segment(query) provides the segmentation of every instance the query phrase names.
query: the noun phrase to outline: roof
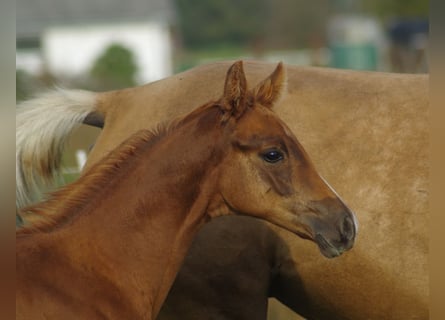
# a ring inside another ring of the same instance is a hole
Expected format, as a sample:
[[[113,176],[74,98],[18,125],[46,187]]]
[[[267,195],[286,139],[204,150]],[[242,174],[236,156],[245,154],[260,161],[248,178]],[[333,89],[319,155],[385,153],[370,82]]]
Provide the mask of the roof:
[[[21,39],[32,38],[37,38],[46,28],[56,26],[113,23],[157,21],[169,24],[173,23],[175,16],[173,3],[169,0],[58,0],[16,0],[16,28],[17,38]]]

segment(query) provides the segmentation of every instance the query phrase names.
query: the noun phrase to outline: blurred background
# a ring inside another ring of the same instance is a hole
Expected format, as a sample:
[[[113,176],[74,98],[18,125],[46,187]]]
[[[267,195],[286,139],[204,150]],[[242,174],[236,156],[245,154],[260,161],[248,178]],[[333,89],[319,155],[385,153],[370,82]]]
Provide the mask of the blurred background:
[[[428,73],[429,0],[174,0],[16,0],[16,97],[18,102],[48,88],[56,86],[102,91],[134,86],[161,79],[201,64],[224,59],[258,59],[274,62],[280,61],[296,65],[407,73]],[[98,133],[98,129],[84,126],[71,138],[70,147],[64,159],[66,182],[75,179],[86,159],[88,150]],[[273,300],[268,319],[301,319]]]
[[[43,87],[59,85],[97,90],[106,90],[137,85],[160,79],[200,64],[222,59],[251,58],[276,62],[280,60],[290,64],[322,66],[340,68],[397,72],[422,73],[428,72],[428,0],[285,0],[75,0],[16,0],[17,53],[16,58],[17,82],[17,99],[21,100]]]
[[[428,73],[429,0],[302,0],[75,0],[16,0],[16,99],[21,101],[44,89],[56,86],[104,91],[139,85],[166,77],[200,64],[223,59],[258,59],[275,62],[280,61],[297,65],[410,73]],[[80,138],[73,138],[73,151],[67,155],[68,169],[75,177],[86,158],[85,140],[93,141],[98,130],[89,127]]]

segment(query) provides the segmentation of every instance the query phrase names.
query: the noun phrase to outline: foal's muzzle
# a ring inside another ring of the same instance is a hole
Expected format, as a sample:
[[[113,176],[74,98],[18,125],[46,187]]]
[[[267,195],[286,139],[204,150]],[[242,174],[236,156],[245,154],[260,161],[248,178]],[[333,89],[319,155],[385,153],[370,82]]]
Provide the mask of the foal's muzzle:
[[[337,257],[346,251],[352,248],[354,243],[357,232],[357,225],[354,213],[341,202],[326,207],[319,211],[319,215],[315,217],[311,224],[314,236],[314,240],[318,245],[320,250],[323,255],[329,258]]]

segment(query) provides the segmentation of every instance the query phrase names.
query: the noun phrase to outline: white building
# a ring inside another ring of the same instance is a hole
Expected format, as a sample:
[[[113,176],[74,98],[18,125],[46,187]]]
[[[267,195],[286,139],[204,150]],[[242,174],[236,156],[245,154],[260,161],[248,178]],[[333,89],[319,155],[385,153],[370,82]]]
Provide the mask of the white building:
[[[160,79],[172,74],[172,38],[170,30],[175,18],[173,7],[170,0],[128,0],[124,1],[112,0],[16,0],[17,27],[17,48],[16,65],[18,69],[22,69],[33,74],[41,73],[45,69],[55,76],[71,76],[75,77],[88,72],[94,62],[110,44],[119,44],[131,50],[138,66],[137,83],[144,83]]]

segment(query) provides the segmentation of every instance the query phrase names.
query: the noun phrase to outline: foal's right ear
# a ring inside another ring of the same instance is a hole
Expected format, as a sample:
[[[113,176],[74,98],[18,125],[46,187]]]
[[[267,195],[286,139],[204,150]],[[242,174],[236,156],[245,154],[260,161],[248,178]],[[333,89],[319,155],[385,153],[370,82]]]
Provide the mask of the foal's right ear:
[[[243,64],[242,61],[237,61],[230,67],[227,73],[225,81],[224,92],[220,105],[222,109],[225,113],[225,121],[231,116],[237,118],[243,114],[245,110],[248,106],[247,101],[247,82],[243,68]]]

